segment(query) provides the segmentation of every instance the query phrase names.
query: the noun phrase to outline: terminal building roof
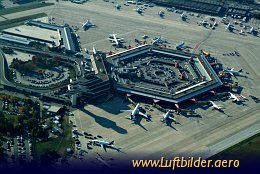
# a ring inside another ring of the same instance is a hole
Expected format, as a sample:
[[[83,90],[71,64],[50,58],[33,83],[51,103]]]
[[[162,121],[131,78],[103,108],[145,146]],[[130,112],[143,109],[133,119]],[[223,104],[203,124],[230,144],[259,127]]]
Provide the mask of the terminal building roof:
[[[116,90],[137,95],[159,100],[176,103],[182,102],[190,98],[216,88],[222,84],[222,83],[204,56],[168,49],[162,49],[154,46],[144,45],[131,50],[118,53],[107,57],[106,61],[109,67],[108,68],[111,79],[114,83]]]

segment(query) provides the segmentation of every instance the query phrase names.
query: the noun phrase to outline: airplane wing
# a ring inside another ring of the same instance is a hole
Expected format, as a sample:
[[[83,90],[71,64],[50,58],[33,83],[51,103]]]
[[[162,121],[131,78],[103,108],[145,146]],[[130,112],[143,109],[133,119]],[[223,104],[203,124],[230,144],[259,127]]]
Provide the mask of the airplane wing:
[[[103,144],[100,144],[101,148],[104,148]]]
[[[148,116],[145,114],[139,111],[138,114],[148,119]]]
[[[233,76],[235,75],[231,72],[228,72]]]
[[[120,112],[132,112],[132,110],[120,110]]]
[[[170,120],[176,121],[176,119],[172,117],[169,116],[168,119],[172,119]]]

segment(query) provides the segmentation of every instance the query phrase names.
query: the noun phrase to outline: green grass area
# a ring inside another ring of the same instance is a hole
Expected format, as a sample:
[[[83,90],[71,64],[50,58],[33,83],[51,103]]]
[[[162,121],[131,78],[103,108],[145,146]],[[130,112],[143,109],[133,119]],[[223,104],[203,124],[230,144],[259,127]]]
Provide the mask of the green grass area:
[[[13,27],[24,24],[25,21],[27,20],[39,18],[47,16],[47,14],[45,13],[37,13],[39,14],[35,14],[22,17],[8,20],[2,21],[0,23],[0,30],[3,30],[4,29]]]
[[[54,3],[29,3],[31,4],[22,5],[15,7],[8,8],[0,11],[0,15],[4,15],[12,13],[16,13],[19,12],[33,9],[38,8],[39,8],[47,6],[54,5]]]
[[[45,142],[36,143],[35,148],[35,152],[37,160],[38,159],[48,150],[53,150],[57,152],[59,154],[63,156],[66,156],[66,150],[67,148],[71,148],[74,149],[75,147],[75,143],[73,138],[72,137],[72,126],[69,122],[69,118],[65,116],[63,121],[62,124],[62,125],[64,129],[64,136],[61,136],[55,139]]]
[[[221,152],[220,153],[213,156],[212,159],[230,158],[232,158],[236,157],[240,159],[245,159],[249,156],[254,155],[259,156],[260,154],[260,133],[257,134],[233,146]]]

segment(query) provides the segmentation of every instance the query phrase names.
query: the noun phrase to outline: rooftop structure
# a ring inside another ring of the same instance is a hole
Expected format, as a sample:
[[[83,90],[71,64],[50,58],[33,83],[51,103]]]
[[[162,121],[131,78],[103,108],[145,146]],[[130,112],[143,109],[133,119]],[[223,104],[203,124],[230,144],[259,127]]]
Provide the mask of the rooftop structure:
[[[62,107],[53,106],[53,105],[49,107],[47,111],[51,113],[55,113],[56,114],[61,108]]]
[[[240,18],[245,17],[249,17],[251,15],[250,10],[251,10],[248,6],[244,6],[236,4],[230,4],[226,13],[227,15],[240,16]]]
[[[59,46],[59,33],[55,30],[51,30],[43,28],[40,28],[36,26],[34,26],[20,25],[22,26],[9,28],[2,31],[4,33],[21,37],[30,39],[31,41],[48,43],[52,45],[53,44],[57,46]]]
[[[0,40],[3,40],[17,43],[21,44],[28,45],[32,42],[31,41],[24,38],[8,34],[0,34]]]
[[[27,25],[36,26],[38,27],[47,29],[52,30],[57,30],[59,33],[60,38],[60,42],[63,48],[65,48],[66,51],[69,52],[75,53],[80,51],[78,43],[75,35],[73,31],[67,26],[60,26],[53,24],[45,23],[40,21],[32,20],[31,20],[26,22]]]
[[[219,86],[223,84],[222,83],[204,56],[177,51],[169,49],[163,49],[153,46],[145,45],[130,50],[118,53],[114,55],[108,56],[106,60],[108,64],[111,78],[114,83],[115,88],[119,91],[138,95],[158,100],[176,103],[179,103],[197,95],[201,94]]]
[[[109,94],[110,90],[110,83],[109,79],[102,79],[93,72],[88,72],[85,76],[76,80],[71,80],[70,84],[68,86],[68,90],[67,95],[70,95],[71,97],[71,101],[72,105],[76,105],[78,96],[79,97],[82,97],[86,99],[87,97],[88,101],[90,101],[98,98],[103,97]]]
[[[182,9],[192,11],[203,13],[209,14],[218,15],[220,14],[223,7],[219,4],[211,4],[203,2],[190,1],[180,0],[174,0],[172,3],[173,6]]]

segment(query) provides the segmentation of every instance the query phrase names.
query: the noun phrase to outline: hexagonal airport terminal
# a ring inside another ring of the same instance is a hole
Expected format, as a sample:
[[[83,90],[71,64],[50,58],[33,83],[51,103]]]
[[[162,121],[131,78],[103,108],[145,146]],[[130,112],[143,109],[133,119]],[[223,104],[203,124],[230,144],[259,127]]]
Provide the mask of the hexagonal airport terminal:
[[[178,103],[182,102],[195,96],[216,88],[222,84],[222,83],[204,56],[165,48],[161,48],[149,45],[144,45],[132,49],[107,56],[106,59],[107,67],[110,78],[113,82],[116,90],[130,94],[134,94],[157,100]]]

